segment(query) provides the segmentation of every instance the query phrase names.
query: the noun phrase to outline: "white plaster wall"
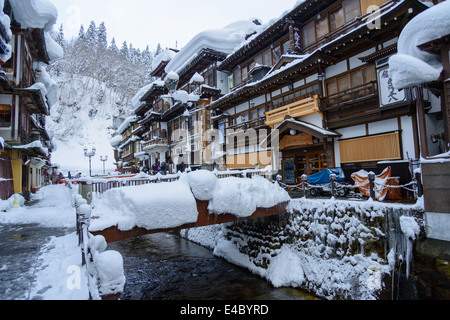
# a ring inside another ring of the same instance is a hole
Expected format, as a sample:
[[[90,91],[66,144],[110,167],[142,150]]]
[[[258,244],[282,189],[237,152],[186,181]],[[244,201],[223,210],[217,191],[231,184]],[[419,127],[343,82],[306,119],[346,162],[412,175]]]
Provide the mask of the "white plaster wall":
[[[402,131],[401,136],[403,151],[403,159],[408,159],[408,155],[411,158],[415,158],[415,154],[414,135],[412,118],[409,116],[404,116],[402,117],[401,118],[401,125]]]
[[[398,130],[398,123],[397,118],[392,118],[394,119],[390,119],[371,123],[368,124],[369,130],[369,134],[371,135],[375,134],[379,134]]]
[[[337,75],[347,71],[347,60],[343,60],[335,65],[329,67],[325,69],[326,78],[330,78]]]

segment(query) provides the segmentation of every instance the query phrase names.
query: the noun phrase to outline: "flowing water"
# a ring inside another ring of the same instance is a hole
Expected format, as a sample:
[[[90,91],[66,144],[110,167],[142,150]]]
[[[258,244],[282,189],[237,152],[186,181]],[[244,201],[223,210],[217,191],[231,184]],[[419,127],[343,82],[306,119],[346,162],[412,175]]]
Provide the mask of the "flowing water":
[[[184,239],[174,234],[161,233],[127,240],[115,243],[108,244],[108,250],[118,250],[123,255],[126,280],[125,288],[122,296],[122,300],[256,300],[260,299],[269,300],[309,300],[317,298],[303,291],[290,288],[274,288],[265,280],[247,271],[213,255],[212,251]]]

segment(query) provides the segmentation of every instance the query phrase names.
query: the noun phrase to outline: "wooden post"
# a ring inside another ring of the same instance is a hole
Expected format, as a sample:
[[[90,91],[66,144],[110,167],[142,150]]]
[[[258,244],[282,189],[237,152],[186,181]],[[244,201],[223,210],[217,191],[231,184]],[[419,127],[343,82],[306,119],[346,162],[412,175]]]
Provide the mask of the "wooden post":
[[[419,135],[421,154],[423,158],[427,158],[429,154],[428,153],[428,145],[426,125],[425,118],[425,112],[424,108],[425,106],[423,96],[423,88],[421,87],[416,87],[416,92],[417,98],[416,96],[417,115],[419,128]]]
[[[417,187],[417,196],[420,197],[423,195],[423,190],[422,186],[421,173],[419,172],[415,172],[415,179]]]
[[[374,172],[369,172],[368,176],[369,182],[370,193],[370,197],[372,200],[376,200],[374,188],[375,174]]]
[[[301,177],[302,183],[303,193],[303,197],[306,198],[306,186],[308,179],[307,175],[305,174],[304,173]]]
[[[335,184],[336,178],[337,180],[336,174],[332,173],[331,175],[330,173],[331,189],[332,197],[335,197],[336,196],[335,191]]]

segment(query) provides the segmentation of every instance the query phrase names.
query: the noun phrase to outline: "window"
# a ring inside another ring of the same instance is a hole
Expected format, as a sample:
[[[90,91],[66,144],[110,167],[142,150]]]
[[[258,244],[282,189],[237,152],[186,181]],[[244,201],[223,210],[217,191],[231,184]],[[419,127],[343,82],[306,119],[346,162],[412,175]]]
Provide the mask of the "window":
[[[342,7],[341,7],[330,14],[330,19],[331,31],[333,31],[339,28],[345,24],[344,13],[344,11]]]
[[[288,40],[284,42],[282,46],[283,48],[283,54],[285,54],[289,51],[287,50],[290,50],[290,40]]]
[[[272,51],[268,50],[267,51],[263,53],[262,59],[262,63],[263,65],[272,66],[271,52]]]
[[[337,89],[337,85],[335,80],[333,80],[331,81],[326,84],[327,90],[327,95],[329,96],[337,93],[338,92]]]
[[[241,82],[241,69],[239,68],[237,68],[234,73],[234,85],[236,86],[240,84]]]
[[[241,70],[243,71],[241,71],[242,77],[242,81],[245,81],[248,77],[248,69],[246,65],[245,68],[244,66]]]
[[[328,18],[326,15],[325,17],[321,19],[316,21],[316,35],[317,39],[319,39],[326,35],[329,31],[328,26]]]
[[[351,22],[353,20],[357,17],[361,15],[360,1],[358,0],[345,0],[343,4],[344,13],[345,17],[345,23]]]
[[[265,107],[262,107],[258,109],[258,113],[259,117],[264,117],[265,115]]]
[[[279,58],[280,60],[281,54],[281,50],[280,46],[274,46],[274,48],[272,50],[273,57],[273,61],[274,63],[278,62]]]
[[[0,127],[10,127],[11,125],[11,106],[7,105],[0,105]]]
[[[315,35],[314,22],[312,22],[303,27],[302,33],[303,35],[303,42],[305,47],[306,47],[314,43],[315,41]]]

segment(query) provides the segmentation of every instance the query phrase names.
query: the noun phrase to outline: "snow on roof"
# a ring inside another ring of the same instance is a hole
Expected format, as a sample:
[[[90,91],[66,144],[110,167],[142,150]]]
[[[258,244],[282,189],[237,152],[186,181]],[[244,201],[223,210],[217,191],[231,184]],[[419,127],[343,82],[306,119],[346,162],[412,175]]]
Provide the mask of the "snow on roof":
[[[15,20],[20,23],[22,29],[33,28],[37,28],[44,29],[44,31],[51,31],[58,18],[58,13],[56,7],[50,2],[46,0],[10,0],[10,2],[14,15]]]
[[[203,76],[201,76],[197,71],[192,77],[189,82],[190,83],[196,82],[200,82],[203,83],[205,81]]]
[[[58,18],[58,12],[55,6],[50,1],[44,0],[10,0],[10,2],[15,20],[20,24],[22,29],[35,28],[43,29],[45,38],[46,46],[49,57],[52,61],[60,59],[63,57],[63,50],[58,43],[54,41],[50,34]]]
[[[201,32],[192,38],[185,47],[181,49],[179,53],[174,56],[165,69],[167,73],[171,71],[178,72],[202,50],[207,48],[210,49],[227,54],[231,53],[238,45],[244,41],[247,36],[260,30],[261,26],[256,24],[254,18],[253,21],[248,20],[244,21],[238,21],[229,25],[222,29],[212,29]]]
[[[446,35],[450,34],[450,1],[445,1],[428,9],[414,17],[404,28],[399,36],[398,45],[398,54],[391,57],[389,62],[390,66],[389,71],[395,88],[400,89],[438,80],[443,69],[440,55],[433,54],[420,50],[418,46],[427,42],[438,39]]]
[[[122,134],[129,126],[132,122],[136,122],[138,118],[137,116],[133,115],[124,120],[124,121],[119,127],[117,130],[118,135],[119,134]]]
[[[154,70],[163,62],[168,62],[177,54],[174,51],[169,49],[170,50],[165,50],[163,51],[157,56],[153,59],[152,64],[152,70]]]
[[[135,110],[141,105],[141,100],[147,92],[155,86],[164,86],[164,82],[160,80],[157,80],[141,88],[138,92],[133,98],[132,101],[132,105]]]
[[[10,26],[11,21],[10,17],[3,12],[4,4],[4,0],[0,0],[0,22],[3,26],[9,39],[13,38],[12,37],[12,32]],[[0,54],[0,59],[5,62],[9,60],[11,57],[12,52],[12,48],[10,44],[6,43],[7,50],[8,51],[4,54]],[[7,39],[3,39],[6,40],[5,43]]]

